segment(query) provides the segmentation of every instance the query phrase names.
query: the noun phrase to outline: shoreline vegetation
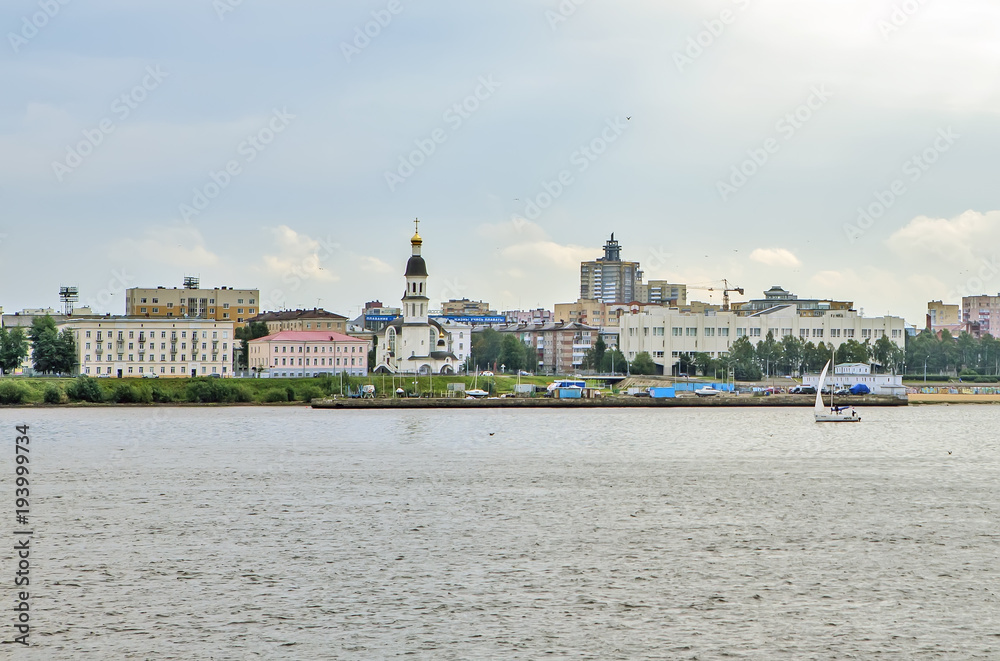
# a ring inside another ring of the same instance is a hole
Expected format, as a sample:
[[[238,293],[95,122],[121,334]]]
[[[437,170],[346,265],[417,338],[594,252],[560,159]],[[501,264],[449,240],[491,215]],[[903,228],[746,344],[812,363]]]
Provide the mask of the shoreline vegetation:
[[[517,382],[543,388],[557,377],[499,375],[494,377],[452,376],[382,376],[329,377],[273,379],[187,377],[148,379],[138,378],[48,377],[0,377],[0,407],[111,406],[185,406],[216,405],[247,406],[310,405],[315,399],[321,402],[352,401],[363,385],[375,385],[377,400],[364,400],[364,407],[384,408],[397,407],[390,401],[403,399],[410,402],[399,407],[420,406],[414,401],[417,397],[429,407],[437,406],[433,400],[454,401],[462,396],[448,390],[449,384],[461,383],[468,389],[475,387],[485,390],[493,396],[512,395]],[[909,404],[966,403],[1000,403],[1000,395],[978,394],[932,394],[910,393]],[[605,406],[630,406],[614,401],[640,399],[625,396],[621,387],[606,389]],[[639,376],[629,380],[628,385],[670,385],[674,379],[666,377]],[[801,405],[796,396],[794,404],[779,403],[785,396],[767,396],[768,406]],[[701,405],[702,400],[683,398],[672,405]],[[942,388],[956,388],[954,383],[927,383]],[[518,397],[499,400],[502,405],[527,398]],[[764,398],[744,393],[740,401]],[[769,385],[761,382],[739,385],[748,387]],[[403,397],[393,396],[398,388],[404,389]],[[735,398],[725,397],[730,405],[736,405]],[[910,387],[921,387],[923,383],[909,382]],[[858,404],[880,405],[858,400]]]

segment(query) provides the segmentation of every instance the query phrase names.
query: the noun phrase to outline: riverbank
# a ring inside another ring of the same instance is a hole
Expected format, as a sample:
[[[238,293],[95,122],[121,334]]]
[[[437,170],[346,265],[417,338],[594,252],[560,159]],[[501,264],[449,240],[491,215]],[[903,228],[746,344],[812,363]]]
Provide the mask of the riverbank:
[[[812,396],[775,395],[771,396],[729,396],[660,398],[617,396],[588,399],[557,399],[544,397],[528,398],[492,398],[482,399],[446,398],[349,399],[319,399],[312,402],[312,407],[319,409],[408,409],[412,408],[435,409],[526,408],[664,408],[702,407],[709,408],[744,407],[813,407],[816,399]],[[894,397],[869,395],[860,397],[846,397],[838,400],[837,404],[859,406],[907,406],[907,400]]]

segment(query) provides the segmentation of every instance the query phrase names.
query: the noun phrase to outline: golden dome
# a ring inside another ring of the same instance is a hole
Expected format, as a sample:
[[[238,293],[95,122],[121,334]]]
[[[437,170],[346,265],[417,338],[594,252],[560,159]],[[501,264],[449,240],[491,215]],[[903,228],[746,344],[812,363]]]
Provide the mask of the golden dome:
[[[422,239],[417,231],[415,233],[411,239],[411,244],[416,245],[421,245],[422,243]]]

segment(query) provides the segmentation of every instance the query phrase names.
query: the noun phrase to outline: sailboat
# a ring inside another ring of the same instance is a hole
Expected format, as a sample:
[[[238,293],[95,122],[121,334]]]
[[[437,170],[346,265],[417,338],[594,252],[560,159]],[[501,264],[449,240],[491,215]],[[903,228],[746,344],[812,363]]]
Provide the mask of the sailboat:
[[[860,422],[861,419],[853,407],[836,407],[834,403],[833,389],[831,387],[831,399],[829,411],[826,408],[822,399],[822,392],[825,384],[826,376],[832,361],[828,361],[822,371],[817,388],[816,399],[814,409],[815,422]]]

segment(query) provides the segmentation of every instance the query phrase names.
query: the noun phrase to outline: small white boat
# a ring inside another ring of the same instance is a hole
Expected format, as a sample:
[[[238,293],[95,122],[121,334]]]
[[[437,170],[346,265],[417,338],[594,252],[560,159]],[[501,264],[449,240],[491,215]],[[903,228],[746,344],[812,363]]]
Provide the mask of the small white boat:
[[[466,399],[472,398],[477,399],[489,396],[489,392],[479,389],[474,389],[466,391]]]
[[[722,394],[722,391],[717,390],[709,386],[704,387],[694,391],[697,396],[702,397],[717,396]]]
[[[828,361],[821,374],[817,389],[816,399],[814,407],[814,416],[816,422],[859,422],[862,420],[853,407],[838,407],[834,405],[833,392],[831,389],[831,401],[829,410],[826,408],[822,400],[822,392],[825,385],[825,380],[831,361]]]

